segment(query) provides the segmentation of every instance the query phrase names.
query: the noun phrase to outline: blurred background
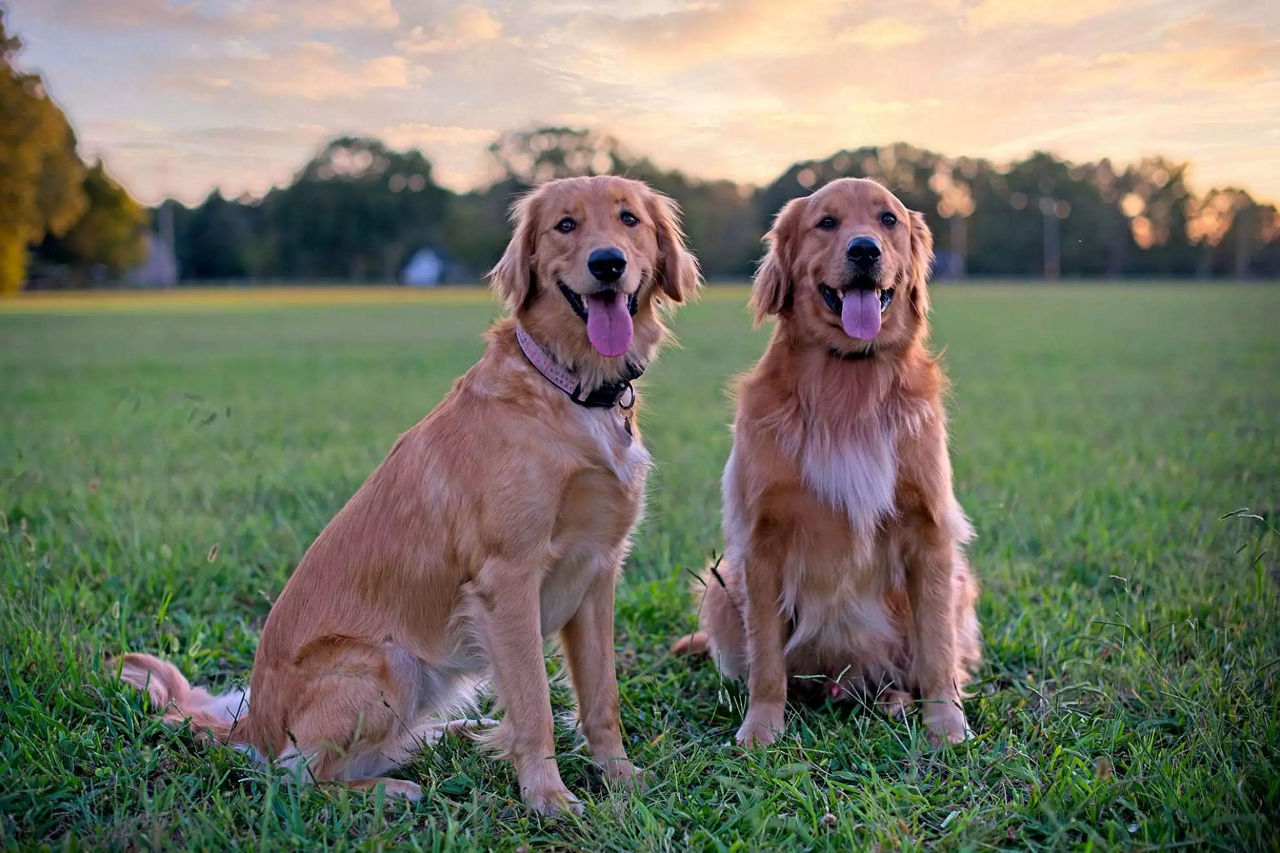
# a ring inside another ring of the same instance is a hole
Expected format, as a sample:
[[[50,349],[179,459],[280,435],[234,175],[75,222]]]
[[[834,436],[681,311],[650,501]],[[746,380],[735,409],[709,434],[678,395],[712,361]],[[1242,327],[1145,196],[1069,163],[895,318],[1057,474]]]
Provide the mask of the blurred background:
[[[1280,13],[1266,3],[1084,3],[1068,9],[1002,0],[913,0],[884,17],[861,4],[745,2],[713,4],[446,4],[384,0],[11,0],[0,25],[0,290],[221,283],[478,283],[507,238],[511,200],[536,182],[567,175],[614,173],[644,179],[681,202],[691,242],[709,280],[742,280],[751,275],[769,219],[782,203],[836,177],[861,175],[882,181],[928,218],[938,249],[935,277],[1280,278],[1280,157]]]

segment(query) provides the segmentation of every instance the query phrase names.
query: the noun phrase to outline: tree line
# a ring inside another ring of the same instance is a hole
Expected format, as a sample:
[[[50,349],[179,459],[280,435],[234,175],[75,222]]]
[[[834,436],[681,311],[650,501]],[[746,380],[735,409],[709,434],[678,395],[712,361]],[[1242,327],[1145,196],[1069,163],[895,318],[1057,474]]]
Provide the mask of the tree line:
[[[0,16],[0,293],[35,279],[43,287],[82,286],[129,279],[148,251],[171,244],[183,280],[192,283],[241,280],[395,282],[415,253],[429,248],[440,261],[444,281],[475,282],[498,258],[509,234],[507,211],[513,199],[541,181],[573,175],[620,174],[644,180],[680,202],[691,244],[710,280],[749,278],[761,253],[760,238],[782,203],[838,177],[870,177],[881,181],[926,217],[936,236],[938,276],[1280,278],[1280,218],[1274,205],[1261,203],[1239,188],[1217,188],[1198,196],[1186,185],[1187,164],[1156,157],[1123,166],[1107,160],[1075,164],[1041,151],[1006,166],[973,157],[953,157],[904,144],[844,149],[822,159],[794,163],[763,188],[687,175],[628,152],[615,138],[588,130],[552,126],[503,133],[487,148],[498,178],[484,188],[458,194],[436,183],[430,161],[418,150],[397,150],[374,138],[344,137],[330,141],[284,185],[259,198],[226,199],[218,189],[192,208],[170,199],[150,211],[139,206],[99,162],[84,164],[76,154],[74,133],[38,76],[17,71],[12,61],[21,43],[6,33]]]
[[[710,279],[745,279],[761,254],[760,238],[782,203],[838,177],[870,177],[885,183],[911,208],[923,211],[936,236],[939,276],[1280,278],[1280,218],[1274,205],[1261,203],[1239,188],[1214,189],[1201,196],[1188,189],[1186,164],[1155,157],[1121,167],[1108,160],[1075,164],[1041,151],[1003,167],[981,158],[951,157],[905,144],[842,150],[826,158],[795,163],[764,188],[693,177],[626,153],[615,139],[588,130],[546,127],[503,133],[488,149],[501,177],[486,188],[458,195],[434,183],[431,163],[417,150],[397,151],[376,139],[348,137],[332,140],[289,183],[257,199],[228,200],[216,191],[193,209],[169,200],[160,209],[172,218],[183,277],[191,280],[266,279],[393,281],[415,251],[429,247],[444,259],[446,280],[474,283],[498,257],[510,231],[506,213],[512,200],[541,181],[573,175],[620,174],[642,179],[681,202],[690,242]]]

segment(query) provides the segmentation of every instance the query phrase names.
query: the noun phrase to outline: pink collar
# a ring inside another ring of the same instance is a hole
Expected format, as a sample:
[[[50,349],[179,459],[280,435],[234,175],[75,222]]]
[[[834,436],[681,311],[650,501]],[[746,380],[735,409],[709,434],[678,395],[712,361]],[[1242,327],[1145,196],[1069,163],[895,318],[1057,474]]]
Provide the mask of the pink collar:
[[[630,360],[626,361],[626,376],[618,382],[604,384],[586,394],[582,394],[581,380],[573,370],[563,365],[548,351],[537,342],[521,325],[516,324],[516,336],[519,347],[530,363],[549,381],[564,392],[577,404],[593,408],[610,408],[616,405],[628,410],[634,405],[635,393],[630,381],[643,374],[643,368]]]

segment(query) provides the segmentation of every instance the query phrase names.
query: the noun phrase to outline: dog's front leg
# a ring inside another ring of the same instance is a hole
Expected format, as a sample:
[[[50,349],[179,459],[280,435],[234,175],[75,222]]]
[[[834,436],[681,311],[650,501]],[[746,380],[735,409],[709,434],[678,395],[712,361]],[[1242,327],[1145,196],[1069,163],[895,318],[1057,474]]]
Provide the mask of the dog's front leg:
[[[736,736],[738,743],[749,747],[771,745],[783,728],[787,677],[784,655],[783,624],[780,606],[783,551],[771,524],[759,522],[752,538],[752,545],[742,564],[746,590],[743,614],[747,648],[749,705],[744,721]]]
[[[567,809],[581,813],[582,806],[563,784],[554,755],[554,726],[543,650],[538,573],[515,563],[490,561],[476,580],[475,593],[486,613],[481,633],[494,673],[498,700],[506,713],[494,740],[515,765],[523,801],[531,808],[543,814],[554,814]]]
[[[637,771],[627,758],[620,727],[619,702],[614,655],[614,594],[615,572],[602,570],[592,582],[579,608],[562,630],[561,637],[579,707],[580,724],[592,756],[601,766],[611,782],[630,783]]]
[[[940,529],[921,531],[919,551],[907,560],[907,583],[914,628],[914,679],[921,693],[923,719],[929,741],[935,745],[961,742],[971,735],[961,706],[957,678],[958,669],[954,596],[952,574],[955,561],[955,546]]]

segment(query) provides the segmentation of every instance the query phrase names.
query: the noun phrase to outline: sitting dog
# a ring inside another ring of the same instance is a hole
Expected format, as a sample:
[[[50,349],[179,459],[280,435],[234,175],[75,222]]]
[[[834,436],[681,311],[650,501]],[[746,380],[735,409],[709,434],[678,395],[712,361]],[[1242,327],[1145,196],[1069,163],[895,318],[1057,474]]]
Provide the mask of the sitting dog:
[[[977,587],[960,547],[974,534],[954,495],[942,396],[945,376],[926,346],[927,283],[933,240],[923,218],[874,181],[842,179],[783,207],[766,239],[769,250],[755,278],[753,296],[757,322],[776,314],[778,323],[764,356],[738,383],[733,449],[723,475],[725,560],[706,574],[699,632],[677,642],[673,652],[710,652],[724,676],[748,682],[749,707],[736,739],[746,745],[773,743],[783,726],[789,675],[793,688],[823,684],[829,696],[868,695],[895,715],[905,715],[913,693],[922,699],[924,726],[932,742],[959,742],[969,734],[959,699],[979,655],[979,631],[974,608]]]
[[[490,276],[493,288],[513,313],[489,329],[487,351],[428,416],[396,441],[389,454],[311,545],[269,613],[255,658],[247,713],[236,713],[247,697],[192,688],[176,667],[147,654],[127,654],[114,663],[124,681],[146,690],[169,722],[190,724],[221,742],[244,746],[301,776],[417,798],[418,784],[382,777],[420,747],[466,721],[446,722],[446,715],[490,679],[505,717],[486,739],[513,762],[524,802],[542,814],[581,807],[562,782],[554,756],[553,718],[543,652],[544,639],[559,632],[578,702],[579,720],[591,754],[612,781],[627,783],[635,772],[622,741],[613,647],[614,585],[642,509],[649,457],[632,418],[633,381],[653,357],[666,333],[657,309],[690,298],[699,284],[697,264],[684,245],[676,205],[638,181],[612,177],[553,180],[524,197],[513,207],[514,237]]]

